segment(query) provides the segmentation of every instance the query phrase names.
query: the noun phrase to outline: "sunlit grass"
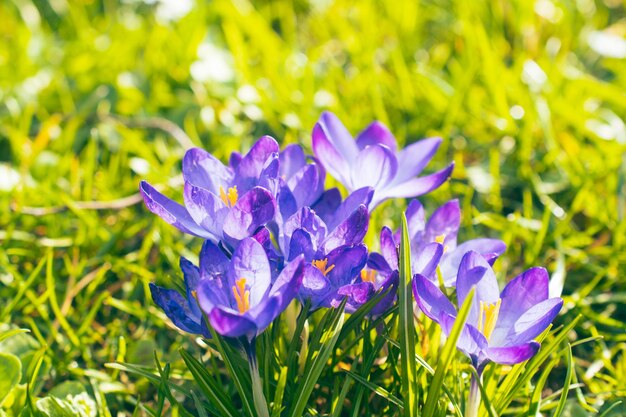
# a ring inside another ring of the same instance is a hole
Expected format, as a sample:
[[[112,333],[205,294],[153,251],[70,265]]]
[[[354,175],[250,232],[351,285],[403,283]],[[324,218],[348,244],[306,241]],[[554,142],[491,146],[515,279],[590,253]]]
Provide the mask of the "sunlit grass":
[[[430,209],[455,196],[462,200],[464,238],[486,234],[504,239],[509,250],[495,266],[501,279],[538,264],[550,270],[556,291],[562,286],[566,305],[556,325],[567,325],[580,313],[583,318],[567,336],[570,343],[590,337],[599,339],[573,347],[573,377],[568,409],[584,402],[601,410],[626,395],[626,279],[626,187],[626,125],[626,65],[623,57],[611,57],[593,40],[600,34],[617,36],[600,40],[618,52],[625,33],[624,5],[617,1],[411,2],[296,2],[200,1],[192,11],[176,21],[157,17],[156,6],[137,1],[38,2],[11,0],[0,4],[0,239],[0,322],[31,331],[3,341],[2,350],[20,355],[26,383],[38,368],[40,376],[30,392],[41,397],[69,380],[86,386],[102,416],[124,410],[130,416],[138,403],[157,408],[159,394],[146,380],[103,365],[114,361],[154,366],[153,350],[162,363],[171,362],[171,376],[189,378],[177,349],[181,345],[198,354],[203,350],[190,337],[178,334],[146,295],[149,281],[178,285],[178,256],[196,258],[201,241],[182,235],[147,212],[136,197],[139,179],[147,179],[182,200],[176,179],[185,147],[192,143],[225,158],[233,149],[245,149],[261,134],[271,134],[282,143],[309,143],[310,130],[322,110],[332,109],[354,134],[374,118],[384,121],[403,144],[436,134],[445,140],[429,170],[440,169],[452,158],[457,162],[452,182],[423,200]],[[564,350],[544,384],[544,397],[559,392],[568,370]],[[373,224],[400,226],[400,203],[384,205]],[[390,392],[402,391],[381,371],[369,379]],[[27,398],[21,394],[9,408],[16,411]],[[513,403],[525,413],[530,404]],[[330,369],[324,377],[330,382],[335,376]],[[452,381],[455,396],[462,389]],[[626,412],[618,407],[612,416]]]

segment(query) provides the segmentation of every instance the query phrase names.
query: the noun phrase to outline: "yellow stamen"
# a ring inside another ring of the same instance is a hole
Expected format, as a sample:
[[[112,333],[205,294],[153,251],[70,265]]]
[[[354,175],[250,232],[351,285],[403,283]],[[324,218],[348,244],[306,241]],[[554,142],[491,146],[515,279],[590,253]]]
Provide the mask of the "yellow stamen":
[[[445,235],[443,234],[441,235],[440,235],[435,238],[435,242],[441,244],[442,246],[445,240]],[[445,252],[448,250],[448,246],[446,244],[443,248],[444,253]]]
[[[334,264],[327,267],[328,260],[329,259],[325,258],[322,260],[316,260],[312,261],[312,265],[322,272],[322,273],[325,277],[335,266]]]
[[[376,272],[373,270],[367,270],[363,269],[361,272],[361,278],[363,282],[369,282],[373,284],[375,284]]]
[[[226,193],[223,188],[224,187],[220,186],[220,197],[224,204],[230,207],[234,206],[237,203],[238,199],[238,195],[237,186],[229,187]]]
[[[249,290],[246,290],[246,278],[241,278],[235,281],[236,285],[233,286],[232,289],[237,305],[240,314],[244,313],[250,309],[250,294]]]
[[[501,299],[497,299],[499,300],[494,304],[487,304],[486,302],[480,301],[479,321],[478,326],[478,330],[482,332],[488,341],[490,338],[495,328],[498,316],[501,303]]]

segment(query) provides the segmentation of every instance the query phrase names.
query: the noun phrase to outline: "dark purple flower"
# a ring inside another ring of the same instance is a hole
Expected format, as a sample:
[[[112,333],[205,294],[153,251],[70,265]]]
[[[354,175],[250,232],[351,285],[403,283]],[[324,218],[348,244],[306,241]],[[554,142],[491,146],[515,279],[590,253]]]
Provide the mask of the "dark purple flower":
[[[406,213],[410,244],[411,245],[412,273],[424,275],[433,281],[437,281],[435,270],[438,265],[445,285],[450,287],[455,285],[456,274],[462,258],[465,253],[471,250],[478,252],[491,264],[506,250],[506,245],[498,239],[481,238],[469,240],[459,245],[457,243],[457,236],[460,225],[460,209],[458,200],[452,200],[439,207],[426,222],[423,208],[418,200],[412,200],[407,208]],[[397,246],[399,242],[399,231],[394,235],[389,228],[385,227],[381,230],[380,239],[381,254],[371,254],[375,259],[375,264],[392,270],[397,270],[398,258]],[[437,250],[433,243],[441,243],[444,252],[433,257],[433,251]]]
[[[548,327],[561,309],[563,301],[560,297],[550,298],[548,291],[549,279],[547,271],[542,268],[531,268],[509,282],[500,294],[494,271],[483,256],[471,250],[463,256],[458,272],[457,283],[457,305],[461,307],[472,286],[476,288],[473,303],[465,325],[457,344],[458,349],[470,357],[475,368],[480,372],[489,361],[501,364],[511,365],[527,360],[537,352],[539,345],[534,339]],[[413,281],[413,291],[419,307],[430,318],[440,324],[444,333],[449,335],[457,315],[457,310],[440,289],[424,276],[416,274]]]
[[[312,146],[315,155],[326,170],[351,192],[364,187],[372,187],[375,192],[369,207],[373,209],[379,204],[389,198],[402,198],[415,197],[429,192],[437,188],[449,178],[453,168],[453,163],[446,168],[428,176],[417,177],[433,157],[441,142],[441,138],[432,138],[419,141],[398,152],[395,138],[383,124],[377,121],[372,123],[354,139],[335,115],[329,112],[323,112],[313,130],[312,137]]]
[[[189,149],[183,160],[184,194],[185,206],[167,198],[145,181],[141,182],[140,189],[147,207],[154,213],[183,232],[215,241],[223,240],[238,241],[253,234],[261,226],[273,219],[276,208],[275,196],[278,186],[278,143],[268,135],[259,139],[245,156],[231,158],[230,166],[223,165],[220,161],[204,150],[197,148]]]
[[[199,268],[186,259],[181,257],[180,262],[180,267],[183,272],[186,291],[185,296],[181,295],[178,291],[161,287],[150,282],[150,289],[153,300],[159,306],[178,328],[186,332],[194,334],[199,334],[205,337],[210,337],[210,333],[194,295],[200,278],[200,273]]]
[[[200,270],[202,279],[199,283],[197,292],[199,305],[207,315],[210,324],[217,332],[226,337],[236,338],[244,336],[251,340],[266,329],[269,325],[288,305],[298,293],[304,275],[304,261],[302,255],[288,263],[277,278],[273,279],[267,254],[262,245],[253,238],[244,238],[235,250],[230,260],[212,241],[206,241],[200,255]]]
[[[304,278],[300,294],[302,300],[310,299],[313,309],[335,305],[344,294],[339,294],[340,288],[354,283],[367,260],[367,249],[362,243],[364,237],[367,232],[369,217],[365,205],[361,204],[336,225],[330,227],[317,214],[314,210],[308,207],[303,207],[286,221],[280,232],[279,243],[282,251],[286,258],[290,260],[302,255],[306,261]],[[338,218],[333,216],[329,218],[335,222]]]

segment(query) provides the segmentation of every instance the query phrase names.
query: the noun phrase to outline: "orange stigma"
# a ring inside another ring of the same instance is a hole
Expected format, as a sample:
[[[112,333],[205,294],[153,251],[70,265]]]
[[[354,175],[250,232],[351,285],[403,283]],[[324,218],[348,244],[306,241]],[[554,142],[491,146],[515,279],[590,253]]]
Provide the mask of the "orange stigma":
[[[369,270],[363,269],[360,274],[361,278],[363,282],[371,282],[369,283],[375,284],[376,272],[373,270]]]
[[[487,304],[486,302],[480,301],[479,319],[478,330],[483,333],[483,334],[489,342],[489,340],[495,328],[497,320],[499,313],[501,303],[501,299],[497,299],[499,300],[494,304]]]
[[[250,308],[250,294],[249,290],[246,290],[246,278],[241,278],[236,280],[235,284],[232,289],[237,305],[240,314],[247,312]]]
[[[334,264],[327,267],[328,260],[329,259],[325,258],[322,260],[316,260],[312,261],[312,265],[322,272],[322,273],[325,277],[330,271],[334,269],[335,265]]]

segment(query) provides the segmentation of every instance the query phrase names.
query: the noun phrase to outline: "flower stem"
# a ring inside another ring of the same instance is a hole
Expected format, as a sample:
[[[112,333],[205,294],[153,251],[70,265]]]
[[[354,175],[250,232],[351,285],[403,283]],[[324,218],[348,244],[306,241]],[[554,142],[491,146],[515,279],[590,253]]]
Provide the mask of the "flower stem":
[[[478,381],[476,374],[472,374],[470,386],[470,390],[465,410],[464,417],[477,417],[480,405],[481,399]]]
[[[259,372],[256,354],[256,350],[254,346],[254,340],[252,342],[247,350],[248,361],[251,377],[254,405],[258,417],[269,417],[268,405],[263,392],[263,387]]]

